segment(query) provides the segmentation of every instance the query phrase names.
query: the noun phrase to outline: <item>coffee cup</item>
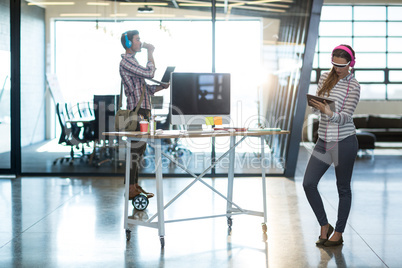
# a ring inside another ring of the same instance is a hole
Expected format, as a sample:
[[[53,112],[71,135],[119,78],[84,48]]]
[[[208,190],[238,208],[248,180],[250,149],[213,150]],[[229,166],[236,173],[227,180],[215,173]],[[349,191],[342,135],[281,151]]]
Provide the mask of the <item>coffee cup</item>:
[[[144,133],[148,133],[148,121],[140,121],[140,132],[144,134]]]

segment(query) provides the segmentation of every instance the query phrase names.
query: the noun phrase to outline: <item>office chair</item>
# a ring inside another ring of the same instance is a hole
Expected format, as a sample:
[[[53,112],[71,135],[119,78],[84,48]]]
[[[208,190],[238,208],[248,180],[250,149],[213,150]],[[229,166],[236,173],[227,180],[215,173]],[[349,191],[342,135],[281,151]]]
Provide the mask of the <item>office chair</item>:
[[[75,128],[72,127],[72,124],[68,123],[66,119],[68,118],[62,104],[58,103],[56,105],[56,112],[61,129],[61,133],[60,136],[58,143],[66,146],[70,146],[70,155],[57,158],[53,161],[53,164],[56,164],[59,160],[61,164],[65,161],[69,161],[71,166],[74,162],[74,159],[81,156],[76,155],[74,151],[74,147],[78,148],[79,150],[79,145],[81,142],[79,138],[79,137],[74,135],[76,132]]]
[[[114,119],[116,111],[118,106],[117,104],[119,100],[119,95],[94,95],[93,106],[93,113],[95,118],[93,128],[94,126],[94,136],[96,140],[94,148],[94,153],[92,158],[95,162],[95,166],[100,166],[106,163],[114,163],[119,166],[123,166],[123,162],[119,159],[124,159],[124,151],[119,151],[119,143],[121,138],[117,139],[117,138],[101,135],[104,132],[114,131]],[[119,155],[121,152],[123,156]]]
[[[96,126],[93,107],[90,102],[80,102],[82,103],[77,103],[77,111],[80,118],[84,120],[81,121],[82,131],[81,133],[80,133],[82,141],[88,145],[89,147],[89,143],[97,140],[97,137],[95,131],[95,124]]]

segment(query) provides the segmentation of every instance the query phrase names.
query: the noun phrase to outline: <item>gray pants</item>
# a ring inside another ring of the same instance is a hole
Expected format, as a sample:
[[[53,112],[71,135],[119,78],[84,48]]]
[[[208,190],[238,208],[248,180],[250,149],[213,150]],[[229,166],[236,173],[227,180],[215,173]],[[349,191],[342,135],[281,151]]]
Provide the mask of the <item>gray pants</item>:
[[[333,162],[335,164],[336,183],[339,197],[338,214],[338,218],[336,224],[335,231],[343,233],[344,231],[351,207],[351,201],[352,197],[350,184],[354,165],[358,149],[358,142],[355,134],[337,142],[330,142],[328,143],[320,139],[316,143],[314,150],[306,169],[303,182],[303,186],[308,200],[316,216],[320,226],[326,225],[328,221],[321,197],[318,191],[317,187],[320,180]]]

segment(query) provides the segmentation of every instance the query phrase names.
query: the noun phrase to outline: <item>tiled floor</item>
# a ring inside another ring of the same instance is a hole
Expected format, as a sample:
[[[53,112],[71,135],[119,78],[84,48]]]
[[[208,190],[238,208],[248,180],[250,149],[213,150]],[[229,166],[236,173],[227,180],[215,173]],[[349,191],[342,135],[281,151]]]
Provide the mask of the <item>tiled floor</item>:
[[[302,177],[309,154],[304,148],[300,153],[296,177],[292,179],[279,177],[267,178],[268,231],[265,237],[261,228],[262,218],[254,216],[233,216],[233,229],[229,236],[226,218],[207,219],[166,224],[166,247],[161,251],[157,230],[144,227],[132,227],[131,240],[127,242],[123,226],[123,178],[45,178],[39,177],[11,179],[0,179],[0,267],[152,267],[203,267],[341,267],[402,267],[402,254],[399,245],[402,238],[402,214],[400,209],[402,202],[402,154],[400,150],[377,151],[374,160],[363,158],[357,159],[353,182],[353,204],[348,224],[344,234],[345,245],[332,248],[322,248],[315,245],[319,231],[319,227],[307,202],[301,185]],[[207,215],[211,213],[224,213],[227,203],[200,183],[196,183],[190,190],[165,211],[166,219]],[[234,200],[245,209],[262,210],[261,178],[236,178]],[[320,188],[330,221],[333,225],[336,219],[337,195],[332,168],[321,181]],[[190,178],[171,178],[164,180],[165,202],[190,182]],[[133,217],[142,218],[150,217],[155,211],[157,201],[153,199],[145,212],[135,212]],[[227,188],[225,178],[214,179],[208,178],[207,182],[223,192]],[[155,189],[155,179],[142,179],[141,184],[148,190]]]

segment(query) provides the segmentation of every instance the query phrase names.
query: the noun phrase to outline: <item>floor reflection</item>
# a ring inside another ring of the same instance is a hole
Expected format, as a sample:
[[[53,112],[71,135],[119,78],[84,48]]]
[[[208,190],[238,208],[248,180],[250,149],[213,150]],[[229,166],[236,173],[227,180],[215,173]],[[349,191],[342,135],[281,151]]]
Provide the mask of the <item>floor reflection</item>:
[[[269,267],[279,268],[302,267],[399,267],[402,262],[399,244],[402,235],[400,227],[402,220],[400,213],[395,213],[402,202],[399,157],[388,158],[379,154],[374,161],[362,159],[357,161],[353,185],[353,203],[349,221],[344,234],[344,245],[330,248],[318,247],[314,244],[319,234],[319,226],[305,197],[301,182],[304,169],[300,164],[296,178],[271,177],[267,179],[267,202],[268,212],[267,233],[262,232],[262,218],[248,215],[234,216],[230,233],[226,217],[171,223],[166,224],[165,248],[161,249],[157,229],[140,226],[132,226],[131,239],[127,242],[123,224],[124,186],[123,177],[85,177],[79,178],[27,177],[12,179],[0,179],[0,267],[133,267],[137,268],[150,267],[174,268]],[[225,201],[200,183],[196,183],[192,188],[165,210],[166,220],[223,213],[227,207]],[[234,201],[245,209],[261,211],[262,205],[261,178],[236,178],[234,186]],[[336,219],[337,197],[333,171],[330,170],[319,185],[330,222],[334,223]],[[192,178],[170,178],[164,180],[165,204],[190,182]],[[148,220],[156,211],[156,199],[152,197],[146,211],[135,211],[130,203],[130,214],[137,220]],[[205,182],[213,186],[223,193],[227,190],[226,178],[205,178]],[[145,189],[155,189],[155,178],[142,178],[140,182]],[[301,155],[300,162],[307,157]]]
[[[323,268],[329,267],[328,264],[329,266],[330,261],[334,259],[335,261],[335,267],[339,268],[343,268],[348,267],[344,256],[342,252],[343,246],[344,245],[340,245],[340,246],[333,247],[317,246],[317,247],[320,251],[320,261],[318,266],[316,267]]]

